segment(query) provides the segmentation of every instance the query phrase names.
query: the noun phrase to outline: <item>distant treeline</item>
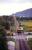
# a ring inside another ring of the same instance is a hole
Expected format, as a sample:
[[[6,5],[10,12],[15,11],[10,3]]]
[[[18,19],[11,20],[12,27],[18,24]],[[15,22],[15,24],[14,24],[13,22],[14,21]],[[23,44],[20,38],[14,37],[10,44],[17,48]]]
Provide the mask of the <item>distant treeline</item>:
[[[32,17],[16,17],[18,21],[21,20],[21,21],[24,20],[32,20]]]
[[[1,19],[0,23],[3,19],[4,23],[6,21],[7,22],[12,20],[13,22],[13,15],[7,16],[3,15],[5,16],[0,16],[0,21]],[[20,21],[25,20],[32,20],[32,17],[22,17],[24,16],[20,17],[21,16],[17,17],[19,16],[15,16],[18,21],[22,20]]]

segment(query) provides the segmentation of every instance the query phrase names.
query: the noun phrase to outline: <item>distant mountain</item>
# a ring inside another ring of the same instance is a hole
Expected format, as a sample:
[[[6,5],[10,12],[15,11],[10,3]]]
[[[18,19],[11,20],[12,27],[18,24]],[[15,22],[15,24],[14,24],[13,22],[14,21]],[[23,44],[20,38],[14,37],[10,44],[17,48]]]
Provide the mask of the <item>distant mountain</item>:
[[[32,8],[28,9],[27,9],[23,11],[17,12],[15,14],[16,16],[27,17],[32,17]]]

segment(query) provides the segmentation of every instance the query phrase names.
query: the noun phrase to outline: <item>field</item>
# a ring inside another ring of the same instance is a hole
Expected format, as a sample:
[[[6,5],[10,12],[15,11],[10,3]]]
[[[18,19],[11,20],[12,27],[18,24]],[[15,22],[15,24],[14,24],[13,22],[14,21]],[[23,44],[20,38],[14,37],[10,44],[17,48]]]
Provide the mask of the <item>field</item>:
[[[25,31],[32,31],[32,20],[27,20],[29,21],[25,20],[20,22]]]

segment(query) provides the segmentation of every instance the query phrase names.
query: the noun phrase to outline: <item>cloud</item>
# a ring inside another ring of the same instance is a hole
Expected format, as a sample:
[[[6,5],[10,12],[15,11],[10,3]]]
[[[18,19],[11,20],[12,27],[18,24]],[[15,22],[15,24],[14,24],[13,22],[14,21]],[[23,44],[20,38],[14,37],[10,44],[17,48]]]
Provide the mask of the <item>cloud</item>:
[[[13,3],[9,4],[0,4],[0,15],[10,15],[19,11],[22,11],[29,8],[32,8],[32,3],[23,3],[17,4],[15,3],[11,4]]]
[[[28,2],[32,2],[32,0],[0,0],[0,3],[23,3]]]
[[[32,0],[0,0],[0,15],[10,15],[19,11],[22,11],[29,8],[32,8]]]

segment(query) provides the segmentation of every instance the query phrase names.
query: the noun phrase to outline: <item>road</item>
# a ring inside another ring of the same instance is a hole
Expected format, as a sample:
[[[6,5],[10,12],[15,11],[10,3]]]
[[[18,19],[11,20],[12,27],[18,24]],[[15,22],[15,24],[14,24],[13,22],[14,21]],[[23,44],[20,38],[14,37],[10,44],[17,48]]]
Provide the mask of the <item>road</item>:
[[[13,38],[17,41],[12,43],[10,42],[12,41],[10,41],[8,46],[9,50],[12,50],[10,49],[15,50],[30,50],[29,46],[28,45],[26,39],[25,41],[25,36],[23,35],[15,35],[17,36],[12,36],[9,38]]]
[[[17,40],[16,43],[16,50],[30,50],[30,49],[27,43],[23,40]]]
[[[25,40],[25,36],[23,35],[16,35],[12,37],[7,37],[8,39],[7,43],[8,45],[8,50],[30,50],[30,49],[26,41]],[[13,38],[17,41],[15,42],[14,42],[9,39]]]

